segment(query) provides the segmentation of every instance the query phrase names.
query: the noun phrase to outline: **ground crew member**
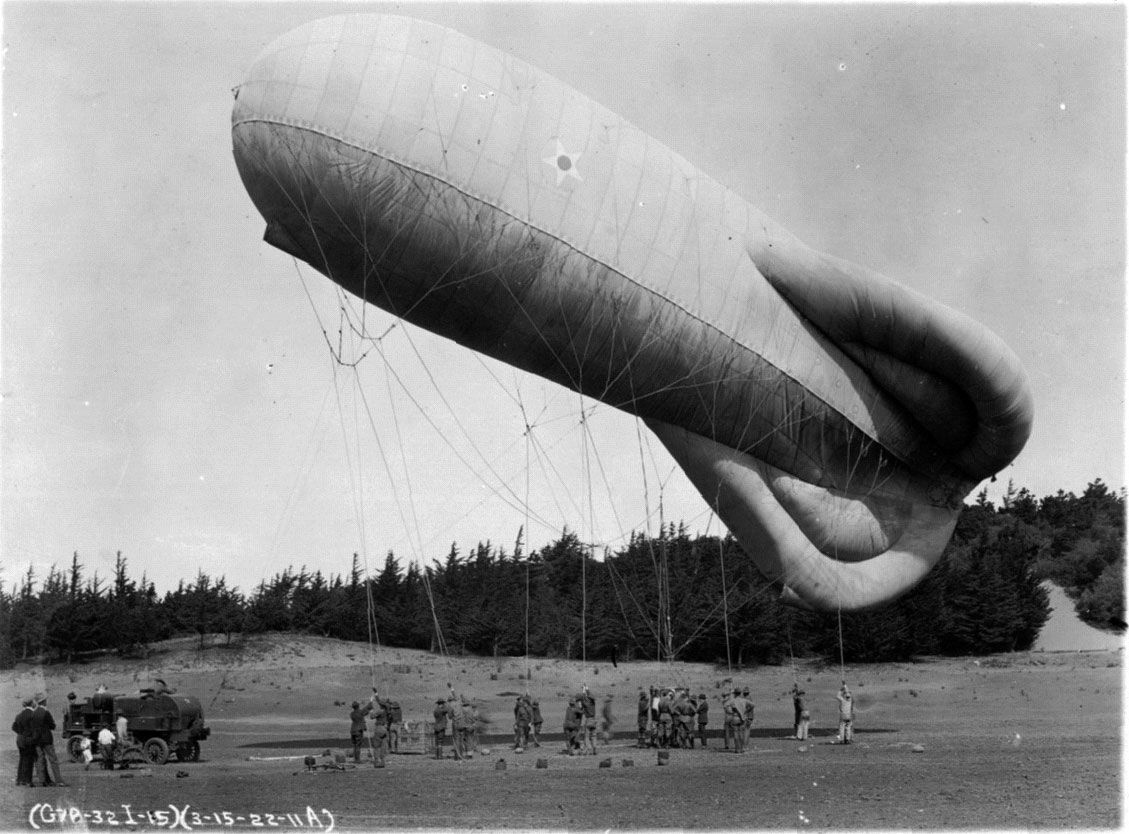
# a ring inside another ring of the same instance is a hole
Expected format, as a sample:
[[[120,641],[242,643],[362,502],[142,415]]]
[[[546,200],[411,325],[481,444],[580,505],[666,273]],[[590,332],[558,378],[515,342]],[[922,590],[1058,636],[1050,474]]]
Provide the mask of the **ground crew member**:
[[[56,728],[55,720],[47,707],[47,697],[45,693],[38,693],[36,697],[36,707],[32,720],[32,726],[38,728],[38,749],[36,767],[42,774],[42,785],[52,784],[56,786],[66,787],[67,783],[63,780],[54,744],[53,732]]]
[[[435,747],[435,759],[443,759],[443,744],[448,721],[448,712],[446,703],[443,698],[438,698],[433,713],[433,732]]]
[[[114,748],[116,741],[115,737],[108,724],[103,724],[98,734],[97,738],[102,759],[104,769],[112,770],[114,763]]]
[[[471,747],[471,725],[474,719],[469,702],[464,698],[455,700],[454,707],[455,711],[453,719],[453,727],[455,739],[456,757],[460,759],[466,759],[473,758],[473,753]]]
[[[469,750],[472,754],[478,752],[478,740],[481,720],[476,700],[472,699],[467,705],[469,711],[468,740]]]
[[[747,687],[742,690],[742,696],[747,702],[744,716],[745,720],[741,727],[744,735],[743,742],[743,748],[747,747],[754,719],[754,705],[750,697],[750,692]]]
[[[612,713],[612,694],[606,695],[601,709],[600,732],[601,741],[606,744],[610,744],[611,730],[614,721]]]
[[[734,742],[732,728],[729,719],[731,711],[731,703],[734,693],[727,691],[722,696],[723,720],[723,728],[724,748],[727,752],[731,747],[731,742]]]
[[[353,757],[355,763],[360,764],[360,750],[365,738],[365,719],[367,715],[373,708],[373,700],[370,700],[363,708],[358,701],[353,701],[350,716],[351,721],[350,734],[353,747]]]
[[[543,717],[540,709],[539,700],[532,700],[531,708],[532,712],[532,733],[533,745],[540,748],[539,738],[543,721]]]
[[[583,712],[581,741],[583,750],[596,756],[595,734],[596,730],[596,716],[595,701],[586,684],[578,696],[579,704]]]
[[[660,748],[666,748],[670,746],[673,728],[672,703],[671,694],[671,690],[664,690],[659,699],[658,710],[659,728],[658,739]]]
[[[383,720],[379,720],[374,723],[373,736],[371,744],[374,767],[379,768],[385,767],[385,758],[388,748],[388,739],[389,733],[387,723]]]
[[[678,746],[689,749],[693,747],[692,738],[693,724],[696,708],[691,699],[688,690],[682,690],[676,703],[675,711],[677,715],[677,730]]]
[[[802,715],[805,710],[804,698],[805,692],[798,687],[798,683],[794,683],[792,690],[793,703],[794,709],[794,738],[802,740],[807,736],[801,735],[801,729]]]
[[[127,743],[129,734],[128,729],[128,720],[121,712],[117,712],[115,726],[117,739],[124,747]]]
[[[696,707],[696,712],[698,731],[698,737],[703,748],[707,746],[707,740],[706,729],[708,722],[708,713],[709,709],[708,700],[705,693],[700,693]]]
[[[34,787],[34,775],[38,749],[38,732],[34,725],[34,698],[28,697],[23,700],[21,709],[13,723],[12,729],[16,734],[16,739],[19,755],[16,786]]]
[[[576,750],[580,748],[579,736],[584,718],[583,708],[578,697],[571,699],[566,708],[563,726],[565,738],[565,752],[571,756],[576,756]]]
[[[514,708],[514,750],[521,753],[529,742],[529,736],[532,717],[532,711],[527,696],[518,696]]]
[[[650,699],[645,691],[640,690],[637,708],[637,729],[638,733],[637,748],[643,748],[647,746],[647,732],[649,723]]]
[[[743,725],[745,721],[744,717],[747,711],[748,702],[742,697],[738,689],[734,689],[732,697],[726,703],[726,721],[734,743],[734,752],[740,754],[745,752]]]
[[[398,701],[394,700],[389,700],[387,707],[387,724],[389,749],[391,753],[399,753],[399,745],[400,729],[402,722],[402,708]]]
[[[852,696],[844,680],[836,697],[839,704],[839,724],[838,741],[844,744],[852,744],[853,736],[853,701]]]

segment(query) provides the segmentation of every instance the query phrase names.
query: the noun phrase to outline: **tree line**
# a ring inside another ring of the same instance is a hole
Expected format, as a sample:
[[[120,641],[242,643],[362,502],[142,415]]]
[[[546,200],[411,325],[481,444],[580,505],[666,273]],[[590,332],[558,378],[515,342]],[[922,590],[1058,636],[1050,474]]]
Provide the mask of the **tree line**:
[[[97,653],[144,654],[153,642],[193,634],[202,648],[218,633],[230,643],[246,635],[265,632],[295,632],[456,654],[552,657],[595,660],[643,658],[747,664],[787,662],[791,657],[824,656],[829,662],[902,660],[925,654],[973,655],[1030,648],[1050,613],[1041,580],[1050,578],[1065,587],[1083,618],[1101,627],[1124,628],[1124,491],[1115,494],[1098,479],[1079,496],[1061,491],[1038,501],[1028,490],[1009,488],[998,508],[982,493],[962,514],[944,557],[919,586],[886,608],[863,613],[821,614],[791,608],[779,600],[779,586],[764,580],[732,536],[690,535],[683,525],[668,524],[654,536],[635,534],[620,549],[596,552],[568,530],[547,546],[525,553],[520,532],[512,552],[484,541],[464,554],[457,546],[425,568],[401,562],[389,551],[380,569],[367,577],[355,553],[348,573],[330,575],[289,567],[245,593],[204,572],[161,596],[150,579],[130,577],[127,559],[119,552],[112,578],[87,577],[77,552],[66,570],[53,567],[41,581],[30,571],[11,587],[0,586],[0,665],[37,658],[70,662]]]

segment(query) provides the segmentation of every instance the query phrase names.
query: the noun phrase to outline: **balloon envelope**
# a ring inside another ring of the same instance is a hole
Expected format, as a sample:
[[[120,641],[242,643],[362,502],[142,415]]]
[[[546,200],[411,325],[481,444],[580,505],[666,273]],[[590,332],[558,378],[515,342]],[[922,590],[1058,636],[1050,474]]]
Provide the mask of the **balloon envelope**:
[[[1030,431],[1030,384],[1012,352],[984,327],[871,271],[814,251],[682,157],[594,101],[519,59],[446,28],[405,17],[373,14],[330,17],[304,25],[267,46],[237,91],[232,128],[236,163],[246,188],[267,223],[266,239],[367,301],[466,346],[644,418],[764,573],[784,586],[789,599],[817,608],[850,610],[882,604],[913,587],[939,558],[967,493],[1018,455]]]

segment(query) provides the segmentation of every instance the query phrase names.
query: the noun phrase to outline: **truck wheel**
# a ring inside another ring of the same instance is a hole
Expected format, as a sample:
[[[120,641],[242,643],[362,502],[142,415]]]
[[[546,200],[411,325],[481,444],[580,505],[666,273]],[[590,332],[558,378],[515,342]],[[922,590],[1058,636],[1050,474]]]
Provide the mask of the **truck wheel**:
[[[144,742],[143,749],[145,759],[151,764],[163,765],[169,760],[169,749],[168,745],[164,739],[157,737],[153,737]]]
[[[79,735],[72,735],[67,742],[67,748],[71,761],[77,763],[83,761],[82,752],[82,741],[83,737]]]

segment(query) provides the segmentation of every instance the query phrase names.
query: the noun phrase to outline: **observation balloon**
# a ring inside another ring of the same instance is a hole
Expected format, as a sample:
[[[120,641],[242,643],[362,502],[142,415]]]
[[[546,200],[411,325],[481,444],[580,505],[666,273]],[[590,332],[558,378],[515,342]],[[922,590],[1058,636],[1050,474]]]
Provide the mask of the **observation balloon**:
[[[365,300],[439,335],[643,418],[766,576],[781,583],[788,599],[821,610],[855,610],[883,604],[913,587],[941,557],[966,494],[1017,456],[1030,432],[1032,405],[1029,381],[1015,356],[995,335],[963,315],[860,266],[812,250],[736,194],[624,119],[522,60],[439,25],[393,15],[363,14],[317,19],[267,46],[237,90],[232,127],[235,159],[243,182],[267,224],[265,239]]]

